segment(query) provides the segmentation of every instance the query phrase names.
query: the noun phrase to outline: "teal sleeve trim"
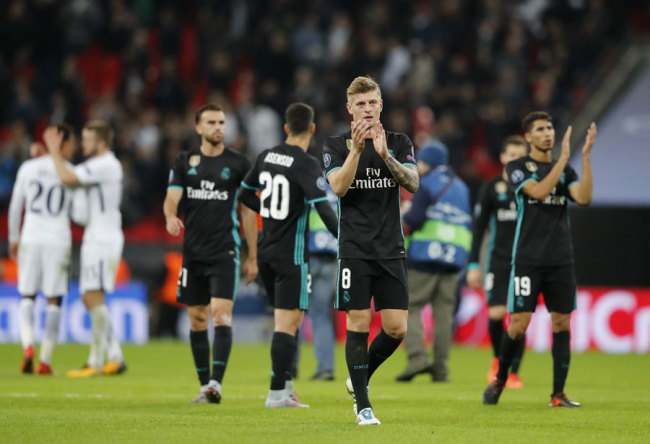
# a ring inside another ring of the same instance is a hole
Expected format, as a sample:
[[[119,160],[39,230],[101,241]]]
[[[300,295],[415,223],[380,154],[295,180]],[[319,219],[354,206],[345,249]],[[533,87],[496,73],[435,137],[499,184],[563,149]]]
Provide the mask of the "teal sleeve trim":
[[[322,197],[321,197],[313,199],[307,201],[307,205],[308,204],[316,203],[322,201],[326,201],[329,199],[325,196],[324,196]]]
[[[568,184],[567,188],[569,188],[573,185],[575,184],[579,184],[581,182],[578,180],[576,181],[574,181]]]
[[[261,189],[258,187],[253,187],[249,185],[244,182],[241,182],[241,186],[247,189],[251,190],[255,190],[256,191]]]
[[[480,267],[479,263],[473,262],[468,264],[467,269],[470,270],[479,269]]]
[[[417,165],[409,162],[405,162],[407,163],[403,163],[402,165],[409,166],[413,167],[417,169]]]
[[[328,177],[330,173],[336,170],[341,169],[341,167],[336,167],[332,169],[328,172],[327,171],[326,177]]]
[[[536,179],[532,178],[533,177],[529,178],[524,181],[516,188],[515,195],[518,195],[520,191],[523,187],[524,185],[530,181],[535,180]]]
[[[171,185],[167,187],[168,191],[170,189],[178,189],[182,190],[185,189],[181,186],[175,185]]]

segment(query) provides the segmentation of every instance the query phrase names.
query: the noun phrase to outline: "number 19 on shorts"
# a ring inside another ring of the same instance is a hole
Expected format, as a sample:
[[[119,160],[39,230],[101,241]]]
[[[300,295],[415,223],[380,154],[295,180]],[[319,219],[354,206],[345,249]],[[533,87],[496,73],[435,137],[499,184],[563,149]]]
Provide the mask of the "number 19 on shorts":
[[[527,276],[515,276],[514,278],[515,292],[515,296],[529,296],[531,293],[531,279]]]

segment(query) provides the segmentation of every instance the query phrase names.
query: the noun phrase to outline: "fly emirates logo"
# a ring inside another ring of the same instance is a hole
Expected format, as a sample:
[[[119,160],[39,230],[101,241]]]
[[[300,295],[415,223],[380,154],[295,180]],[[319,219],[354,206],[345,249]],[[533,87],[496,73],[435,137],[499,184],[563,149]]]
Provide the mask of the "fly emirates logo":
[[[191,199],[206,200],[220,200],[224,201],[228,199],[228,191],[221,191],[215,188],[215,183],[211,181],[205,180],[200,180],[201,188],[197,188],[187,187],[187,197]]]
[[[351,184],[349,189],[368,189],[389,188],[393,188],[398,185],[392,177],[380,177],[381,173],[381,168],[365,168],[366,178],[364,179],[355,178]]]

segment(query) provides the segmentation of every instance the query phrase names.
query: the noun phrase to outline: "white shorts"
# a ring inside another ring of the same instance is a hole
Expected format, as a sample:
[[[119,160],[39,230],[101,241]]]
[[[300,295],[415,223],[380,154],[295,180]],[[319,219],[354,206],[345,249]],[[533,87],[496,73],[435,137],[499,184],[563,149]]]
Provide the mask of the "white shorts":
[[[102,290],[106,293],[114,292],[115,287],[117,272],[121,258],[123,246],[123,240],[113,242],[96,242],[90,243],[86,242],[82,243],[81,252],[80,279],[80,293],[82,294],[90,290]]]
[[[40,289],[46,297],[58,297],[67,294],[68,290],[69,268],[71,247],[67,245],[50,245],[38,243],[25,243],[21,242],[19,246],[18,259],[18,290],[21,295],[36,295]]]

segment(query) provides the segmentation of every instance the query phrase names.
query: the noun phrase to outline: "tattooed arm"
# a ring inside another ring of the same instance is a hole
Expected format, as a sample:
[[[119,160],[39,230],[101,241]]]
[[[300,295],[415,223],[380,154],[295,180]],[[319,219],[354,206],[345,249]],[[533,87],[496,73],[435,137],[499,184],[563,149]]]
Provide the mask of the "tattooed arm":
[[[385,131],[381,123],[377,124],[378,130],[373,129],[371,132],[374,147],[376,151],[382,158],[391,172],[396,182],[407,190],[413,193],[417,191],[419,187],[419,176],[416,168],[402,164],[389,154],[387,145]]]

